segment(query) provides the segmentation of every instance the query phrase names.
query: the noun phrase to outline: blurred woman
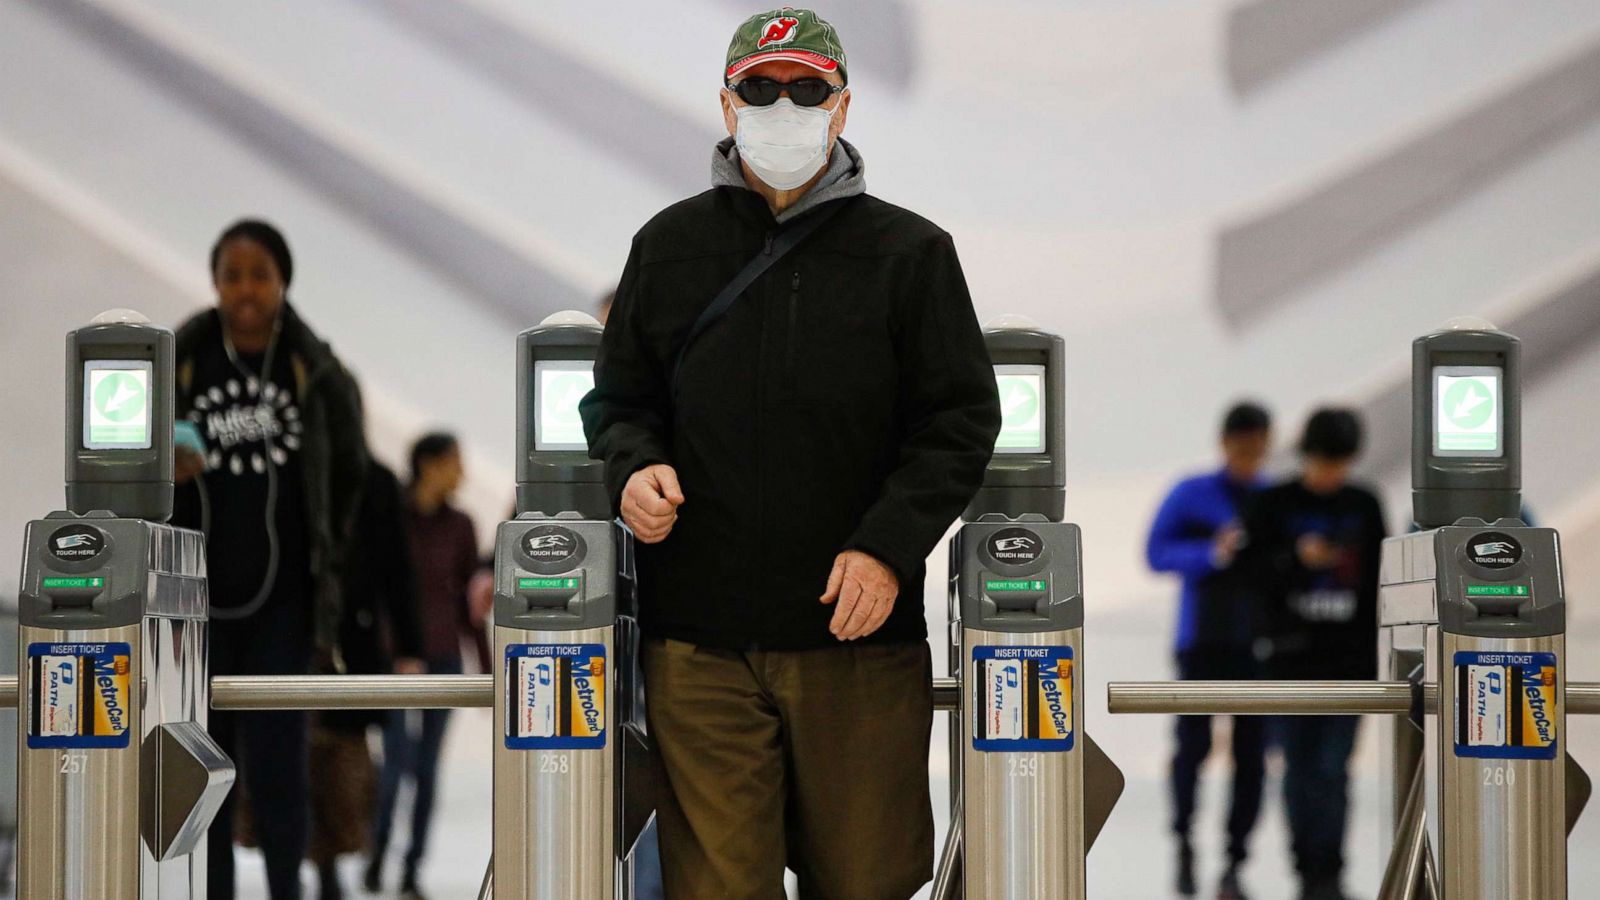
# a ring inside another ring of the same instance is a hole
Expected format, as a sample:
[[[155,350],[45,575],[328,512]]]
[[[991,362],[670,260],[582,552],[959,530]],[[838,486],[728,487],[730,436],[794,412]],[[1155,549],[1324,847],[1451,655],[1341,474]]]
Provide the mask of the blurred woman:
[[[286,299],[294,264],[283,234],[265,222],[245,219],[227,228],[212,247],[210,266],[218,303],[188,320],[176,333],[177,413],[197,425],[207,447],[203,455],[185,449],[177,455],[178,502],[174,522],[206,533],[210,597],[210,667],[213,674],[306,674],[315,658],[332,659],[340,622],[340,570],[367,463],[356,385],[327,343],[316,336]],[[297,711],[234,713],[212,711],[210,733],[240,767],[242,785],[253,797],[256,828],[273,900],[300,899],[299,869],[308,845],[308,717]],[[210,829],[208,897],[222,900],[234,897],[233,802],[230,796]]]
[[[478,546],[471,519],[451,502],[464,477],[460,448],[455,436],[435,432],[415,442],[411,452],[412,479],[407,496],[406,526],[417,579],[418,610],[426,669],[433,674],[460,674],[463,670],[461,641],[474,638],[483,671],[489,671],[486,646],[481,643],[482,622],[474,623],[468,596],[469,586],[479,567]],[[384,759],[371,850],[363,882],[369,893],[378,893],[382,887],[384,862],[391,836],[400,784],[408,779],[413,786],[409,844],[404,855],[401,895],[409,900],[421,899],[420,872],[432,818],[441,757],[450,711],[445,708],[414,711],[393,711],[384,733]]]

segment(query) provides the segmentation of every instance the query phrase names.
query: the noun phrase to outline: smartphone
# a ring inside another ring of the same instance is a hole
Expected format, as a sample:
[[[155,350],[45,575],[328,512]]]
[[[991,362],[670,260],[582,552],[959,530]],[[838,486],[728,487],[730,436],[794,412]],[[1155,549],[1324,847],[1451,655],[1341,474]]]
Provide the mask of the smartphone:
[[[175,448],[184,447],[203,457],[206,452],[206,444],[197,424],[188,420],[184,419],[176,422],[174,426],[174,438],[173,443]]]

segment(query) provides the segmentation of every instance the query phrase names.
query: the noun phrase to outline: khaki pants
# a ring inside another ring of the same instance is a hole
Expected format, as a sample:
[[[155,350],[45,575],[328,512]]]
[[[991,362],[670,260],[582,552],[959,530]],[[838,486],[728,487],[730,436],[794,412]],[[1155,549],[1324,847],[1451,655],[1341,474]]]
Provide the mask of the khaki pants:
[[[798,874],[804,900],[905,900],[932,877],[933,829],[928,778],[928,755],[932,713],[930,653],[926,644],[863,645],[854,643],[806,652],[732,652],[658,639],[644,643],[643,658],[650,732],[660,752],[666,783],[657,811],[667,900],[781,900],[785,865]]]

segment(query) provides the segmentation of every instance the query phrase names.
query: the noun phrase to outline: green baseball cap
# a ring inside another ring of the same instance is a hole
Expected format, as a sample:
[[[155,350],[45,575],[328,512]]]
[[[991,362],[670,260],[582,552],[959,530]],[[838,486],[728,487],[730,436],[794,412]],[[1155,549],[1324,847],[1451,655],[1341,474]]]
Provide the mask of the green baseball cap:
[[[825,73],[837,71],[847,84],[846,57],[835,28],[811,10],[785,7],[750,17],[737,30],[729,47],[726,63],[725,79],[730,79],[750,67],[772,60],[787,60],[801,63]]]

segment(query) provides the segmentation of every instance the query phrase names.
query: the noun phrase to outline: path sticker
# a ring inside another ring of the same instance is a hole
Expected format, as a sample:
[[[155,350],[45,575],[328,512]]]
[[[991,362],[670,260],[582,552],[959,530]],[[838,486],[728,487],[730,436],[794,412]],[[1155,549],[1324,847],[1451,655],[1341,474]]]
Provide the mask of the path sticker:
[[[31,749],[56,748],[121,748],[129,746],[132,711],[130,689],[131,657],[128,643],[30,643],[27,670],[27,746]]]
[[[970,684],[973,692],[973,745],[976,750],[994,752],[1040,751],[1063,752],[1073,749],[1075,732],[1073,717],[1074,661],[1071,646],[976,646],[972,651]]]
[[[505,743],[508,749],[598,749],[606,747],[606,701],[607,659],[604,644],[515,644],[507,647],[504,660],[507,676]]]
[[[1557,751],[1558,667],[1555,653],[1457,652],[1454,658],[1457,712],[1454,747],[1457,757],[1500,759],[1555,759]]]

